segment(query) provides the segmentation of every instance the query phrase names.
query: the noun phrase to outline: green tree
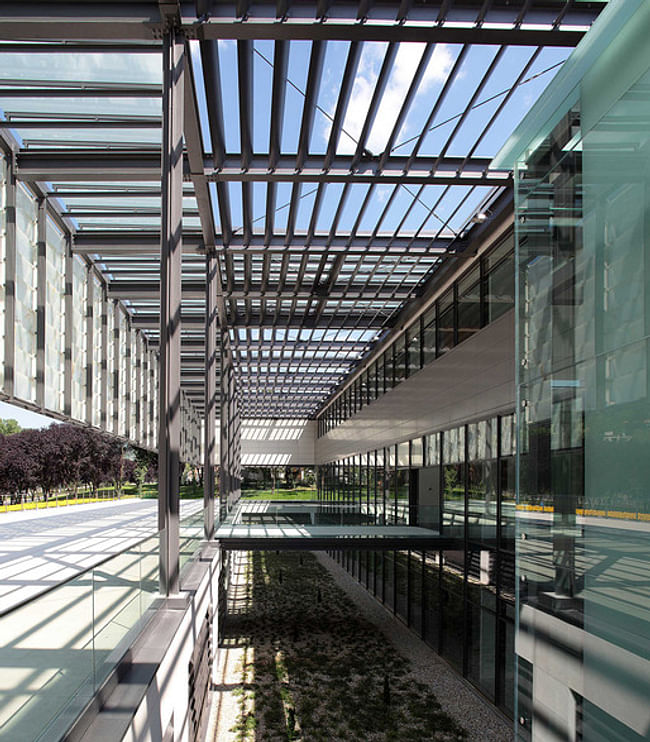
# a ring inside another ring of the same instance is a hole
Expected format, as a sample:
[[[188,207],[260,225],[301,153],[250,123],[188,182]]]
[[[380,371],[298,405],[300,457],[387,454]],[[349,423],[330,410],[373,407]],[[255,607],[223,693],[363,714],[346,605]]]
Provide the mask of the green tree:
[[[21,432],[22,428],[15,419],[0,419],[0,435],[10,435]]]

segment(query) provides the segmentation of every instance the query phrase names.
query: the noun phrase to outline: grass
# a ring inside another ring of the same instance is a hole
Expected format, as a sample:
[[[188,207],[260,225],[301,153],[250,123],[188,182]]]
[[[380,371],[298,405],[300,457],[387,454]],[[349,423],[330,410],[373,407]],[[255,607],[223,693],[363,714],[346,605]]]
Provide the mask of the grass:
[[[70,506],[127,499],[138,497],[145,499],[155,499],[158,495],[158,487],[156,483],[144,484],[141,495],[137,495],[137,485],[130,483],[123,485],[121,495],[117,495],[114,487],[100,487],[100,495],[94,495],[79,489],[76,497],[71,495],[58,497],[51,497],[47,501],[27,501],[22,504],[18,503],[6,506],[0,505],[0,513],[6,512],[23,511]],[[201,485],[193,483],[180,486],[180,499],[198,499],[203,497],[203,490]]]
[[[256,552],[248,555],[246,590],[237,592],[238,600],[230,603],[230,614],[226,623],[224,644],[243,646],[245,651],[240,680],[240,715],[233,730],[241,742],[332,742],[399,742],[415,740],[422,742],[454,742],[467,739],[465,731],[443,711],[429,687],[418,681],[410,665],[374,626],[359,615],[346,595],[312,554]]]
[[[317,492],[315,488],[301,487],[297,487],[292,489],[286,489],[276,488],[275,491],[271,489],[242,490],[242,497],[246,499],[265,500],[311,500],[317,498]]]

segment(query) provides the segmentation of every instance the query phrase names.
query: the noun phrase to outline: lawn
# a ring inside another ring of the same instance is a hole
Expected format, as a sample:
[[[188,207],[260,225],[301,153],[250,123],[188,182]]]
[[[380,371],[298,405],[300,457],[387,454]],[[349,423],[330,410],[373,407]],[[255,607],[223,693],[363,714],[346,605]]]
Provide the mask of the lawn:
[[[237,691],[239,714],[235,725],[230,731],[237,742],[333,742],[406,742],[452,742],[466,739],[466,732],[443,711],[429,687],[418,681],[411,666],[373,625],[360,616],[348,598],[312,554],[265,552],[247,554],[246,586],[233,591],[223,645],[244,647],[244,654]]]
[[[68,495],[51,496],[47,502],[43,500],[5,505],[0,505],[0,513],[16,511],[63,507],[67,506],[103,502],[140,497],[144,499],[155,499],[158,495],[158,487],[156,483],[148,483],[143,485],[142,492],[138,496],[136,484],[128,483],[123,486],[119,496],[114,487],[102,487],[94,494],[79,487],[76,496]],[[180,499],[198,499],[203,497],[203,489],[201,485],[195,484],[186,484],[180,486]]]
[[[289,489],[276,488],[275,490],[269,489],[242,490],[242,497],[247,499],[266,500],[313,500],[317,499],[317,492],[316,488],[298,487],[297,488]]]

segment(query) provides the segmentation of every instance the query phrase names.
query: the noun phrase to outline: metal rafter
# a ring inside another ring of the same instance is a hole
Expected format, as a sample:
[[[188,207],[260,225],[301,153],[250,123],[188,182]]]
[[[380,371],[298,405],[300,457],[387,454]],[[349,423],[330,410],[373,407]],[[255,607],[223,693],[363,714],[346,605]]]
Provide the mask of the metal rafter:
[[[488,193],[507,193],[513,185],[507,173],[488,172],[489,158],[478,157],[479,147],[546,45],[573,46],[604,4],[534,0],[503,5],[487,0],[425,3],[331,0],[308,2],[146,2],[115,3],[109,16],[100,14],[101,2],[47,4],[5,3],[0,10],[0,53],[86,54],[160,54],[160,41],[171,20],[185,40],[187,82],[183,195],[197,201],[184,204],[180,360],[183,385],[202,408],[206,265],[216,272],[218,318],[230,341],[245,410],[256,414],[311,415],[413,298],[440,269],[461,257],[480,227],[470,227],[468,207]],[[163,93],[160,83],[90,82],[74,74],[64,81],[40,79],[36,76],[0,80],[0,101],[10,98],[0,130],[20,133],[24,146],[16,155],[16,176],[39,187],[52,182],[46,196],[74,233],[72,250],[92,261],[108,282],[110,299],[121,297],[135,327],[143,328],[152,347],[159,341],[159,281],[155,270],[161,232],[153,226],[161,211],[150,200],[159,198],[160,148],[137,140],[162,122],[145,106],[141,115],[107,109],[99,116],[86,102],[154,99]],[[486,102],[485,93],[506,47],[523,43],[535,48],[458,157],[447,156],[471,114]],[[502,48],[476,79],[467,103],[452,119],[446,140],[431,154],[429,135],[449,106],[459,74],[476,75],[468,66],[470,44],[491,44]],[[401,42],[424,41],[426,45],[392,120],[378,122]],[[359,129],[348,130],[347,119],[366,41],[387,42]],[[422,84],[438,43],[462,45],[436,97],[422,96]],[[326,43],[331,40],[349,41],[334,103],[318,103],[324,81]],[[273,70],[267,101],[253,98],[253,55],[257,53]],[[253,117],[260,106],[270,108],[269,150],[254,151]],[[291,78],[289,59],[294,39],[312,42],[304,54],[304,87]],[[44,131],[79,130],[79,143],[49,142]],[[34,112],[33,100],[51,100],[55,109],[73,100],[71,109],[48,114]],[[253,183],[263,183],[266,200],[265,214],[253,212]],[[229,193],[241,187],[242,222],[234,226]],[[411,139],[402,134],[416,105],[424,125]],[[368,152],[377,125],[386,130],[379,153]],[[253,44],[266,38],[275,41],[271,62]],[[330,126],[325,147],[318,151],[316,125]],[[235,57],[219,50],[218,39],[237,41]],[[301,108],[286,106],[289,87],[303,97]],[[286,151],[286,134],[294,130],[295,151]],[[237,87],[233,100],[225,100],[222,85]],[[426,185],[443,185],[434,198]],[[116,140],[100,141],[109,131],[116,131]],[[279,230],[281,208],[287,225]]]

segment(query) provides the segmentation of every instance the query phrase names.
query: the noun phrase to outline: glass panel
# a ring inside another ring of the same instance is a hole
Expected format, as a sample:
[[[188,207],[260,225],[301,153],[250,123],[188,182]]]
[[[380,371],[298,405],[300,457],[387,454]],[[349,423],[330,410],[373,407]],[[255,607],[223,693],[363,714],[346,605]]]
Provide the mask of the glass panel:
[[[424,639],[438,652],[441,612],[440,594],[439,587],[440,575],[439,552],[425,552],[424,577],[423,590],[425,603],[424,624]]]
[[[514,306],[514,251],[511,237],[488,255],[486,259],[486,287],[487,321],[492,322]]]
[[[73,256],[73,269],[72,304],[73,312],[72,333],[72,378],[71,382],[72,400],[72,417],[81,421],[86,421],[86,401],[87,383],[86,379],[87,349],[87,328],[86,319],[88,271],[84,262],[79,256]]]
[[[439,301],[439,319],[437,356],[442,355],[455,346],[455,327],[454,294],[453,289],[449,289]]]
[[[391,446],[390,448],[385,449],[386,460],[385,483],[385,494],[386,522],[393,524],[397,522],[396,503],[396,475],[395,464],[396,462],[395,447]]]
[[[423,352],[424,356],[423,361],[425,366],[436,358],[437,350],[437,332],[436,313],[438,312],[435,305],[423,315]]]
[[[142,617],[158,592],[158,557],[159,539],[157,535],[129,548],[92,569],[75,577],[0,618],[0,630],[3,640],[0,650],[0,722],[4,736],[11,740],[61,739],[106,678],[140,629]]]
[[[481,328],[482,320],[481,314],[480,287],[480,269],[478,265],[459,280],[458,285],[458,342],[461,342],[472,335]]]
[[[420,635],[422,635],[422,586],[423,564],[423,553],[414,551],[410,552],[409,569],[409,625]]]
[[[384,388],[386,392],[394,386],[394,346],[392,346],[383,354],[384,362],[384,377],[385,381]]]
[[[45,313],[45,349],[44,404],[47,409],[60,413],[64,411],[65,332],[65,264],[66,242],[63,235],[49,218],[47,219],[46,230],[46,280]]]
[[[395,344],[394,378],[394,385],[397,385],[403,381],[406,375],[406,367],[407,359],[405,341],[405,336],[403,336],[397,340]]]
[[[386,551],[383,554],[383,575],[384,583],[383,602],[390,610],[394,610],[395,568],[395,557],[394,552]]]
[[[407,331],[406,335],[407,341],[407,369],[408,375],[411,375],[421,368],[421,364],[420,351],[421,347],[420,334],[420,322],[416,321]]]
[[[457,552],[444,552],[443,559],[442,588],[442,655],[454,666],[462,672],[463,660],[463,649],[465,644],[464,631],[464,612],[462,560]]]
[[[440,456],[441,452],[440,447],[440,433],[434,433],[425,436],[425,462],[427,466],[430,466],[440,464]]]
[[[16,188],[16,250],[15,337],[14,392],[16,397],[25,401],[36,402],[36,352],[37,296],[36,292],[37,272],[37,206],[35,201],[22,185],[18,184]]]
[[[496,537],[497,502],[497,438],[498,418],[494,418],[467,425],[469,463],[468,464],[468,538],[493,542]]]
[[[409,551],[397,551],[395,554],[395,579],[396,601],[396,613],[406,622],[408,622],[408,601],[409,559]]]
[[[478,686],[487,697],[493,700],[495,691],[495,670],[496,648],[495,644],[496,632],[496,617],[491,611],[484,609],[477,605],[467,604],[469,625],[468,648],[468,676],[471,681]]]
[[[520,423],[519,467],[521,472],[517,506],[518,591],[521,613],[535,628],[517,648],[520,653],[518,707],[522,740],[543,733],[533,712],[544,690],[538,676],[551,681],[565,701],[552,709],[548,723],[565,733],[566,719],[576,718],[586,738],[613,738],[632,741],[648,730],[647,698],[650,693],[649,673],[632,670],[650,657],[650,625],[648,540],[650,460],[648,453],[650,326],[648,235],[650,153],[647,147],[647,120],[650,110],[650,54],[641,26],[650,20],[648,4],[640,3],[635,17],[623,29],[603,23],[600,30],[610,38],[576,90],[580,104],[556,111],[554,128],[516,172],[519,303],[518,311]],[[570,651],[560,652],[552,668],[540,650],[549,645],[545,626],[555,625],[559,636],[575,635],[584,649],[579,665]],[[571,696],[566,669],[571,665],[582,697]],[[615,18],[624,13],[627,3],[607,6]]]
[[[416,468],[424,466],[423,455],[423,439],[419,437],[411,441],[410,458],[410,464],[412,468]]]

